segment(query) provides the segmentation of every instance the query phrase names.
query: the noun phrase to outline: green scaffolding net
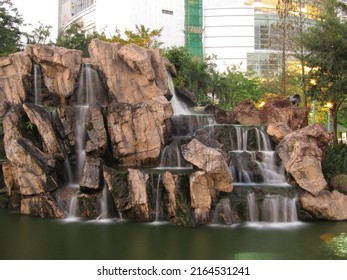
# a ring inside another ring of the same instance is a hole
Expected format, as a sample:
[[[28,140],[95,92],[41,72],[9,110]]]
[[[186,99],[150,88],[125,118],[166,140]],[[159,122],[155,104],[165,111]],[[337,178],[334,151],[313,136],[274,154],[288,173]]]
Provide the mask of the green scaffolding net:
[[[185,16],[185,35],[186,33],[185,40],[186,46],[191,54],[194,56],[198,56],[203,57],[203,51],[202,36],[203,30],[202,21],[203,17],[202,0],[185,0],[185,7],[186,11]]]

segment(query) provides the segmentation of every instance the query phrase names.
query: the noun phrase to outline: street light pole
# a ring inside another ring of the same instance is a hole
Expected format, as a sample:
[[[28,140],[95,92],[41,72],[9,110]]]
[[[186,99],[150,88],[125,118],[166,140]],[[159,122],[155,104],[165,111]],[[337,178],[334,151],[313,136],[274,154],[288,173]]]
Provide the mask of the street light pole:
[[[330,118],[331,112],[331,108],[333,108],[333,104],[330,102],[328,102],[326,106],[327,106],[328,110],[328,122],[327,126],[329,134],[331,131],[331,122]]]

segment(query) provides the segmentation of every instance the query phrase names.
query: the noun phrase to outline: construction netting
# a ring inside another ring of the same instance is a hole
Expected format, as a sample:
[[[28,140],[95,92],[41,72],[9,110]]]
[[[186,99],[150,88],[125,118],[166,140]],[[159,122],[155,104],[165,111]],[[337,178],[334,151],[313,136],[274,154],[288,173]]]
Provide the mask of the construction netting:
[[[203,57],[203,45],[202,41],[203,25],[203,15],[202,0],[185,0],[185,10],[186,8],[185,16],[185,30],[186,38],[185,36],[186,46],[190,53],[194,56],[198,56]]]

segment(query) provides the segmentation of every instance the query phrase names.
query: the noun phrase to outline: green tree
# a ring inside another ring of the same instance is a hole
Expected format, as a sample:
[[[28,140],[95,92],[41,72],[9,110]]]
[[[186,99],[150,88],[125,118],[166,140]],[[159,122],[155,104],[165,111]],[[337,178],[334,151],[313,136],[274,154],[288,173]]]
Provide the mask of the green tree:
[[[337,128],[338,114],[340,109],[345,104],[347,96],[347,23],[341,20],[339,13],[339,2],[335,0],[325,1],[325,8],[315,26],[311,27],[308,32],[304,34],[304,45],[308,52],[306,56],[306,64],[311,68],[310,77],[314,82],[310,87],[310,91],[313,96],[323,104],[330,104],[329,112],[331,116],[333,137],[333,145],[338,145]]]
[[[39,26],[35,27],[30,33],[25,33],[25,36],[27,40],[27,44],[46,44],[53,43],[49,41],[51,33],[52,26],[48,25],[44,25],[43,23],[39,22]]]
[[[93,38],[99,38],[104,40],[106,39],[104,35],[99,33],[95,32],[88,34],[83,30],[83,24],[78,22],[74,22],[68,29],[64,31],[59,32],[57,40],[56,45],[59,46],[65,47],[71,49],[75,49],[82,50],[85,57],[89,57],[88,45],[89,45]]]
[[[184,74],[186,70],[189,66],[192,60],[192,57],[187,48],[182,46],[178,47],[179,46],[172,46],[174,47],[167,48],[163,50],[163,55],[175,66],[177,74],[174,78],[174,82],[177,87],[184,87],[185,85],[185,78]]]
[[[262,84],[259,78],[250,78],[252,75],[252,73],[246,73],[238,69],[234,66],[235,67],[228,68],[226,72],[223,73],[223,83],[227,84],[223,87],[223,91],[221,91],[219,96],[217,96],[221,102],[220,106],[226,109],[232,108],[242,101],[248,99],[255,102],[259,101],[260,98],[264,96],[266,92],[266,88]]]
[[[10,0],[1,0],[0,3],[0,57],[6,56],[10,54],[20,50],[22,46],[21,43],[21,38],[23,34],[20,30],[20,28],[23,24],[23,18],[18,12],[17,8],[15,8]]]
[[[126,38],[123,38],[119,29],[116,29],[115,34],[111,37],[109,41],[114,42],[118,42],[124,44],[133,43],[142,47],[149,48],[159,48],[163,43],[158,40],[160,37],[163,30],[163,28],[150,30],[150,29],[141,24],[142,25],[136,25],[135,28],[135,32],[127,29],[124,32]]]

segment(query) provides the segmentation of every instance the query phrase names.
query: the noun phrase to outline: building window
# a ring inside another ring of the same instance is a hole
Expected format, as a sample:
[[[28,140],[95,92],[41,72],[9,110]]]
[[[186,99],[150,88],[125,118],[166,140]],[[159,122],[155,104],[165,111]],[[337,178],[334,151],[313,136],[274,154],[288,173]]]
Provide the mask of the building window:
[[[173,11],[167,10],[162,9],[162,13],[164,14],[173,15]]]

